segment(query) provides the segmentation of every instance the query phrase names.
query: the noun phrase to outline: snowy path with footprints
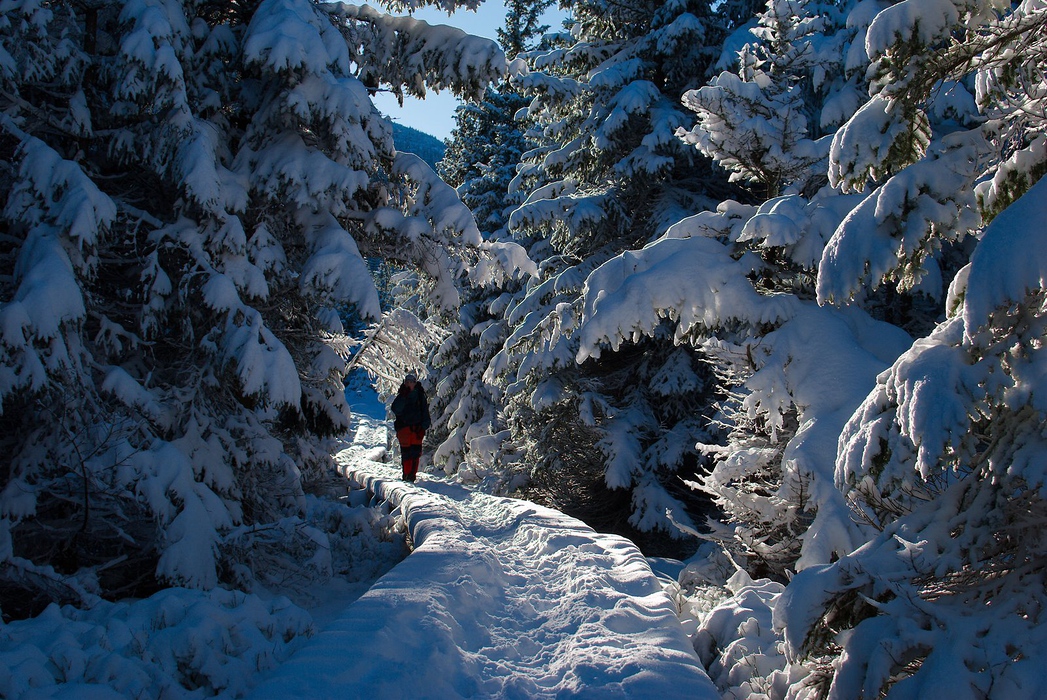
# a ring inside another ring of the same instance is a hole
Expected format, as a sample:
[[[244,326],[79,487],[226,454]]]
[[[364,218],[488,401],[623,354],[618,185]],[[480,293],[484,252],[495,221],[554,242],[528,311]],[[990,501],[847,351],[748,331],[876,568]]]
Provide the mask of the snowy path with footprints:
[[[385,435],[380,422],[361,421],[353,446],[338,455],[339,464],[351,481],[404,514],[416,549],[254,689],[253,698],[447,698],[470,697],[525,698],[715,698],[719,696],[702,669],[667,597],[641,553],[626,539],[597,533],[578,520],[526,501],[493,497],[423,474],[416,485],[400,482],[399,470],[377,461]]]

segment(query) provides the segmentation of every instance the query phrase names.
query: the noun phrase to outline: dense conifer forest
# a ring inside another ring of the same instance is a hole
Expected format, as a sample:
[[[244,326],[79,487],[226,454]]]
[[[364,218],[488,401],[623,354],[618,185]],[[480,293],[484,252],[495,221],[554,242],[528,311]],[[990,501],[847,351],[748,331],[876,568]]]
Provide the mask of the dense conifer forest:
[[[412,371],[429,387],[433,424],[425,442],[428,472],[486,494],[525,497],[634,541],[647,556],[685,560],[673,589],[697,656],[724,697],[1033,697],[1044,679],[1047,423],[1047,7],[1039,0],[564,1],[564,27],[540,24],[549,1],[510,0],[498,43],[410,18],[415,2],[358,5],[304,0],[5,1],[0,7],[0,629],[60,604],[77,609],[170,593],[278,590],[296,570],[313,583],[346,574],[393,537],[389,514],[357,510],[332,455],[352,424],[346,375],[363,372],[383,399]],[[419,97],[450,89],[465,100],[447,146],[393,126],[371,103],[375,89]],[[307,626],[284,618],[290,639]]]

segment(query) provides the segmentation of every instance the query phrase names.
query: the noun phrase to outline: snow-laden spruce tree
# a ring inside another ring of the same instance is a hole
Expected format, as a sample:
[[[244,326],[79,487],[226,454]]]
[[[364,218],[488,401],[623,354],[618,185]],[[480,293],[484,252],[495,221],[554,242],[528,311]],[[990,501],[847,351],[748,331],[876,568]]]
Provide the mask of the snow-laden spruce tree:
[[[515,114],[529,103],[506,82],[496,87],[488,87],[482,102],[462,104],[455,113],[456,125],[439,166],[440,175],[458,191],[463,201],[473,213],[479,228],[487,234],[505,228],[507,210],[514,204],[508,197],[508,186],[516,172],[516,168],[526,147],[522,129],[515,124]]]
[[[821,202],[803,203],[794,198],[779,198],[759,207],[727,202],[716,212],[706,212],[683,220],[650,245],[614,258],[591,274],[585,284],[585,308],[580,331],[582,360],[616,348],[638,335],[657,335],[669,322],[674,342],[699,352],[715,369],[716,386],[723,399],[719,413],[702,417],[723,424],[728,434],[723,441],[706,440],[698,447],[710,460],[710,470],[696,479],[698,488],[715,499],[726,520],[712,523],[713,533],[752,574],[787,579],[789,572],[847,553],[864,541],[832,479],[837,437],[844,422],[873,385],[875,378],[910,342],[905,332],[873,319],[859,309],[822,309],[800,290],[787,290],[791,266],[811,272],[812,259],[841,217]],[[791,231],[792,241],[780,237]]]
[[[1043,640],[1047,632],[1043,576],[1044,538],[1045,375],[1043,351],[1047,265],[1045,113],[1047,44],[1047,8],[1037,1],[1003,5],[932,3],[911,0],[881,11],[870,26],[868,40],[877,78],[872,101],[851,120],[834,142],[831,177],[852,187],[867,186],[866,198],[830,241],[820,269],[819,296],[839,303],[882,281],[906,286],[934,273],[935,253],[953,239],[975,232],[969,261],[950,284],[945,319],[926,337],[919,340],[884,374],[842,433],[835,479],[859,515],[880,533],[868,543],[832,565],[800,573],[776,606],[776,626],[784,630],[789,654],[819,667],[823,689],[829,697],[1028,697],[1045,692]],[[972,85],[984,120],[938,139],[928,124],[928,103],[950,80]]]
[[[503,397],[499,386],[484,380],[484,372],[492,356],[501,348],[507,334],[504,313],[507,298],[522,287],[522,277],[516,276],[494,284],[475,285],[466,290],[459,315],[445,325],[446,338],[430,359],[431,381],[437,389],[430,394],[430,407],[437,418],[430,435],[434,442],[433,461],[448,474],[457,473],[463,480],[493,475],[492,491],[506,491],[509,471],[500,466],[513,460],[501,449],[507,434],[502,412]],[[482,101],[463,104],[455,113],[456,125],[440,168],[441,177],[456,188],[473,213],[485,241],[514,241],[505,228],[508,210],[522,201],[520,194],[510,195],[508,190],[524,152],[529,149],[525,126],[516,116],[530,101],[506,80],[488,88]],[[505,25],[498,30],[499,41],[508,57],[514,57],[538,44],[548,27],[540,21],[549,1],[512,0],[507,6]],[[526,268],[533,275],[535,270],[533,263]]]
[[[827,241],[855,220],[863,199],[835,181],[825,184],[824,159],[836,130],[867,102],[869,69],[866,35],[878,7],[865,2],[837,7],[769,2],[750,41],[739,51],[737,72],[724,72],[712,84],[685,96],[685,103],[697,110],[699,125],[683,137],[756,188],[786,193],[762,204],[753,216],[735,205],[721,205],[722,212],[736,211],[735,235],[719,236],[759,257],[758,267],[750,275],[758,291],[794,294],[807,310],[779,326],[752,324],[739,335],[729,324],[713,331],[716,341],[704,346],[719,367],[731,397],[722,416],[733,431],[726,445],[708,448],[717,461],[712,473],[700,485],[715,496],[733,526],[720,534],[729,535],[759,567],[752,572],[787,577],[790,571],[831,560],[865,540],[852,523],[832,482],[836,438],[845,420],[864,398],[877,372],[908,346],[905,334],[871,322],[870,316],[913,330],[923,330],[944,301],[940,277],[955,269],[956,250],[944,249],[930,263],[938,274],[916,284],[868,290],[838,317],[833,309],[815,309],[816,282]],[[945,85],[930,106],[927,123],[940,139],[959,126],[977,119],[974,101],[960,84]],[[836,324],[845,317],[849,332],[814,331],[820,323]]]
[[[336,308],[351,306],[364,317],[380,314],[377,293],[362,256],[383,256],[420,269],[430,283],[435,304],[454,307],[468,247],[482,255],[480,234],[456,194],[416,157],[394,151],[390,128],[371,105],[368,89],[380,86],[422,94],[427,88],[449,88],[476,96],[504,71],[504,56],[494,43],[362,6],[283,0],[243,3],[144,0],[68,4],[13,0],[0,13],[0,123],[3,236],[0,245],[0,438],[5,456],[0,478],[0,561],[5,614],[30,611],[35,604],[18,596],[71,601],[95,593],[126,595],[159,582],[206,588],[251,572],[250,539],[265,535],[257,526],[298,512],[305,489],[318,485],[329,459],[317,440],[345,429],[349,415],[342,391],[346,346]],[[316,532],[300,534],[302,549],[323,545]]]
[[[731,64],[705,86],[684,95],[683,103],[697,114],[697,123],[684,138],[730,172],[733,181],[741,181],[767,199],[781,194],[785,187],[796,192],[814,193],[825,182],[825,161],[829,145],[828,131],[839,124],[840,115],[833,111],[853,106],[839,103],[858,100],[853,84],[860,80],[863,55],[859,51],[855,65],[848,65],[847,50],[863,27],[853,20],[845,25],[848,6],[804,0],[781,0],[768,2],[755,23],[736,33],[729,46],[743,45],[724,56]]]
[[[699,353],[713,369],[715,393],[722,398],[718,409],[699,416],[703,425],[721,427],[724,434],[700,441],[709,469],[694,482],[719,505],[723,518],[710,523],[714,534],[752,574],[786,580],[791,572],[848,553],[864,540],[833,482],[836,440],[843,423],[873,385],[875,377],[911,342],[905,333],[878,322],[859,309],[820,309],[814,301],[817,270],[825,243],[860,197],[844,196],[825,185],[817,170],[828,150],[827,135],[812,142],[806,125],[787,138],[780,118],[787,101],[801,125],[819,124],[815,137],[828,131],[838,119],[841,100],[865,65],[852,55],[850,69],[843,63],[852,42],[862,39],[870,14],[860,6],[847,13],[843,9],[769,2],[754,28],[746,27],[728,41],[722,65],[734,64],[705,86],[684,95],[684,103],[698,113],[699,125],[678,134],[760,193],[787,192],[755,206],[727,200],[715,209],[682,219],[655,242],[612,259],[587,278],[579,358],[584,360],[640,336],[656,336],[669,327],[673,342]],[[816,67],[822,82],[810,79]]]
[[[512,82],[532,98],[527,111],[537,143],[526,155],[511,190],[526,197],[509,217],[509,230],[532,241],[529,251],[541,274],[505,307],[510,333],[485,375],[506,389],[507,417],[515,446],[522,447],[535,492],[597,525],[627,529],[680,533],[665,516],[667,506],[675,509],[686,525],[684,509],[668,489],[681,485],[676,473],[695,466],[694,442],[705,435],[695,417],[709,401],[703,369],[692,352],[674,347],[667,334],[580,365],[576,329],[582,313],[582,287],[587,276],[608,258],[652,240],[683,215],[708,207],[732,189],[706,159],[675,137],[675,129],[693,122],[679,101],[683,92],[701,85],[727,31],[724,17],[699,0],[669,3],[580,2],[573,5],[570,31],[555,47],[532,51]]]
[[[505,227],[508,209],[520,203],[520,195],[509,197],[509,187],[524,153],[529,148],[524,125],[516,116],[531,101],[506,79],[496,85],[488,86],[481,101],[466,103],[457,108],[455,115],[456,126],[448,142],[444,158],[438,166],[442,178],[457,189],[463,201],[473,213],[480,231],[489,236]],[[497,30],[498,40],[506,55],[511,59],[532,48],[549,27],[540,23],[541,14],[552,4],[552,0],[512,0],[508,3],[505,25]]]

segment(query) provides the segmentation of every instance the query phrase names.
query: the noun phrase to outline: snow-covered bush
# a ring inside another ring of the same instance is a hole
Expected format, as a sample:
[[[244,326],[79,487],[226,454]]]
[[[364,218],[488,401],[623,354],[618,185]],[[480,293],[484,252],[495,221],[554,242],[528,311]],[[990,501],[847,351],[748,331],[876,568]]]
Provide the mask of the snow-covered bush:
[[[726,584],[731,594],[703,617],[693,639],[695,649],[705,667],[725,698],[784,698],[784,690],[788,687],[787,664],[780,640],[771,623],[773,605],[784,588],[782,584],[765,579],[754,581],[743,571],[738,571]]]
[[[271,669],[289,656],[299,638],[311,636],[316,631],[308,614],[281,596],[267,601],[256,595],[218,589],[206,592],[173,587],[140,601],[115,603],[102,602],[88,610],[52,604],[36,618],[0,625],[0,666],[10,671],[0,675],[0,695],[11,700],[53,692],[82,697],[153,697],[180,698],[225,696],[242,697],[258,674]]]
[[[790,690],[801,686],[798,682],[809,675],[809,670],[799,663],[790,663],[786,658],[781,633],[772,625],[773,609],[784,588],[784,584],[766,579],[753,580],[716,542],[706,542],[684,565],[669,589],[677,603],[681,621],[702,664],[724,698],[772,700],[807,697],[802,692],[792,696],[786,695]]]
[[[349,583],[375,580],[406,554],[405,530],[401,519],[389,513],[387,507],[350,507],[342,500],[306,496],[306,511],[302,517],[289,517],[260,526],[236,528],[222,538],[221,548],[230,569],[227,577],[243,590],[252,591],[259,587],[288,596],[297,604],[310,607],[322,588],[335,580]]]

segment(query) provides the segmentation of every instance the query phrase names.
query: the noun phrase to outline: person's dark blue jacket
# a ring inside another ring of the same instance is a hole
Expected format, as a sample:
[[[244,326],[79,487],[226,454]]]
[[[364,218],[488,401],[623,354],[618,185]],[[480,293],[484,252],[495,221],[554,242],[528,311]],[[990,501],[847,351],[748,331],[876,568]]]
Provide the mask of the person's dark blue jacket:
[[[394,423],[394,429],[399,430],[404,427],[419,427],[426,431],[431,426],[431,420],[426,395],[420,383],[416,383],[413,389],[409,389],[406,383],[401,385],[391,407],[396,417]]]

